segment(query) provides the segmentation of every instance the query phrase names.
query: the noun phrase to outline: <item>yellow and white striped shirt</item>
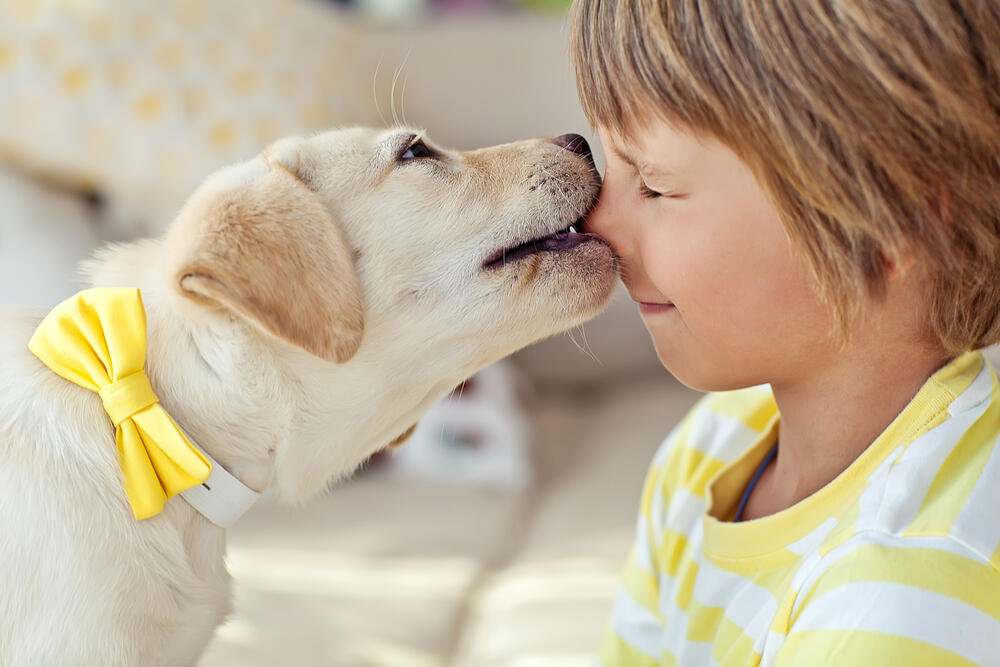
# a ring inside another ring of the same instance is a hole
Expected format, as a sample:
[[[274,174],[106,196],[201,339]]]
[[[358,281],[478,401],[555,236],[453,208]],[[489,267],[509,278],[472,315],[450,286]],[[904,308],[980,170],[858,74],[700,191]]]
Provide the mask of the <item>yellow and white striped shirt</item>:
[[[995,373],[977,351],[953,361],[933,375],[885,431],[839,477],[795,506],[759,520],[731,522],[744,488],[778,436],[778,410],[769,389],[761,387],[706,396],[665,441],[654,458],[643,492],[635,542],[630,552],[602,652],[603,665],[780,665],[908,666],[1000,665],[1000,447],[1000,390]]]

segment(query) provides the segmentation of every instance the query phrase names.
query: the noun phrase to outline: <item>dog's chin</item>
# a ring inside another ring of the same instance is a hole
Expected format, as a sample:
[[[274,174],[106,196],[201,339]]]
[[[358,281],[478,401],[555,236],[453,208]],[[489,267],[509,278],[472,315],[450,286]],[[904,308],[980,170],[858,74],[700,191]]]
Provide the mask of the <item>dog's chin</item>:
[[[548,324],[545,331],[532,332],[538,337],[544,337],[577,325],[599,314],[606,306],[613,294],[618,274],[618,259],[608,243],[597,234],[571,232],[567,234],[558,234],[519,248],[512,254],[484,265],[483,272],[487,277],[510,285],[509,296],[516,301],[515,311],[520,312],[527,329],[544,322]]]
[[[543,299],[553,299],[557,308],[563,308],[568,321],[567,326],[573,326],[598,314],[609,302],[613,294],[618,275],[618,259],[609,244],[597,234],[577,234],[582,238],[575,245],[554,251],[544,251],[535,255],[538,263],[534,279],[534,291]],[[515,272],[520,269],[515,265]],[[532,287],[529,281],[526,286]]]

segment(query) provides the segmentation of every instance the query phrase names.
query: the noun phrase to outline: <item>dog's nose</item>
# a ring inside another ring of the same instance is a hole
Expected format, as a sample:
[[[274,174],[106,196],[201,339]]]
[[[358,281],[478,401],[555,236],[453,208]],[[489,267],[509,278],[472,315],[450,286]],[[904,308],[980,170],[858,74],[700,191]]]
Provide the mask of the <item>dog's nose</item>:
[[[566,149],[586,157],[591,157],[591,150],[588,143],[583,136],[573,133],[557,136],[554,140],[556,144]]]
[[[584,137],[574,133],[569,133],[557,137],[553,140],[556,144],[585,158],[596,171],[596,167],[590,146]]]

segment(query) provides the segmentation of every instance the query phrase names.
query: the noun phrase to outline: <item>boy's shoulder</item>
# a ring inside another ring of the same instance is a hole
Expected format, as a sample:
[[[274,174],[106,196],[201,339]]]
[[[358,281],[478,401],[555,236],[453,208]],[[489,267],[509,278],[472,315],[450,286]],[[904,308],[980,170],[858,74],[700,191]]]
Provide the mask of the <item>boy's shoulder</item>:
[[[729,453],[738,455],[739,452],[729,452],[735,447],[741,451],[761,437],[771,426],[778,416],[778,409],[769,385],[759,385],[743,389],[705,394],[692,408],[664,442],[662,448],[677,446],[694,449],[726,460],[730,459]]]
[[[735,422],[758,434],[767,430],[779,413],[770,385],[764,384],[737,390],[709,393],[692,409],[692,413],[696,412],[702,421],[719,424],[728,424]]]
[[[901,443],[865,481],[865,488],[859,499],[859,513],[854,526],[857,531],[868,530],[918,543],[932,537],[946,538],[977,554],[982,561],[1000,571],[1000,516],[996,511],[1000,498],[1000,390],[994,369],[976,353],[964,363],[956,363],[950,374],[939,380],[941,398],[938,418],[910,442]]]
[[[768,433],[778,419],[778,409],[769,385],[760,385],[739,390],[710,393],[701,398],[661,444],[652,462],[652,469],[688,476],[699,476],[733,461]]]

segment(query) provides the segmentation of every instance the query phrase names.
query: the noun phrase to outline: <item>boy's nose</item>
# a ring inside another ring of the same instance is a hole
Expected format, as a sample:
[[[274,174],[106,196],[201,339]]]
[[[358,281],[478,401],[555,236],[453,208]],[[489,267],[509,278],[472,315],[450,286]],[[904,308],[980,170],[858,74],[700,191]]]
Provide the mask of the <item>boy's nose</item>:
[[[605,179],[597,202],[587,215],[580,231],[596,233],[605,239],[623,262],[630,262],[632,258],[632,246],[631,229],[628,222],[630,218],[627,211],[622,210],[621,194],[617,189],[614,183]]]
[[[573,133],[557,136],[553,141],[558,145],[564,148],[580,155],[588,159],[593,166],[594,162],[591,149],[585,138],[580,135]]]

